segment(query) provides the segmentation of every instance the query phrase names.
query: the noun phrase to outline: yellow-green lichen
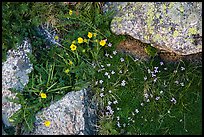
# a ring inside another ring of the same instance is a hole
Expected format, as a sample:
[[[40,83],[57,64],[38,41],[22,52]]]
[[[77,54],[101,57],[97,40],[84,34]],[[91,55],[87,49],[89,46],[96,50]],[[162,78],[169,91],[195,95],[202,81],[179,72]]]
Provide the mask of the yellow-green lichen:
[[[189,27],[188,34],[189,35],[196,34],[197,32],[196,28],[194,27],[190,28]]]
[[[173,36],[174,38],[178,36],[179,34],[179,33],[176,29],[173,34]]]

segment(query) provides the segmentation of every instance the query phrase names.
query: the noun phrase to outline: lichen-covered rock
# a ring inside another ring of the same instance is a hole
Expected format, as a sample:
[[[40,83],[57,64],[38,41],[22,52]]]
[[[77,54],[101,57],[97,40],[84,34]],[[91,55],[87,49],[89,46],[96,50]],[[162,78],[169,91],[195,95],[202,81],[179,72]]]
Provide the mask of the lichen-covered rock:
[[[125,2],[121,3],[117,2],[107,2],[104,8],[106,10],[112,10],[112,9],[116,11],[115,15],[111,23],[111,29],[114,33],[118,34],[126,34],[131,36],[136,39],[140,40],[145,43],[150,43],[158,48],[174,51],[176,53],[183,55],[192,54],[202,52],[202,2]]]
[[[95,130],[96,120],[97,119],[96,112],[96,108],[95,104],[91,100],[86,89],[78,91],[73,91],[68,93],[60,100],[51,104],[50,106],[44,109],[38,113],[36,115],[35,129],[32,132],[28,133],[22,133],[25,135],[78,135],[92,135],[96,134],[94,130]],[[46,121],[50,121],[50,124],[47,128],[44,123]]]
[[[12,93],[9,89],[9,88],[13,88],[21,91],[28,82],[29,80],[28,73],[30,73],[32,71],[33,67],[27,55],[27,53],[31,53],[31,47],[30,43],[28,39],[25,39],[22,44],[18,46],[16,50],[9,50],[8,53],[7,59],[6,61],[2,63],[2,119],[6,127],[7,126],[12,126],[12,124],[8,121],[9,117],[13,115],[19,108],[20,110],[21,105],[11,102],[7,100],[7,97],[10,98],[14,99],[16,96],[16,94]]]

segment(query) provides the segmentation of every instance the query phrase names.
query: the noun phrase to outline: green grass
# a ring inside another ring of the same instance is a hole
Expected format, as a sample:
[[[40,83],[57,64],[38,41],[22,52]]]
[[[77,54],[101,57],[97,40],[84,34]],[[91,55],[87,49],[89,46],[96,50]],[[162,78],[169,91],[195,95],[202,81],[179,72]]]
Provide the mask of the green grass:
[[[141,134],[166,135],[170,134],[174,135],[181,134],[202,134],[201,118],[202,116],[202,84],[202,66],[191,64],[187,62],[169,63],[160,64],[161,60],[156,56],[149,61],[135,60],[133,56],[126,54],[115,52],[115,48],[119,42],[127,38],[124,36],[118,36],[111,33],[110,26],[112,12],[105,14],[100,13],[99,3],[81,3],[85,5],[73,7],[64,7],[63,14],[60,11],[57,17],[59,23],[53,28],[58,29],[61,46],[51,45],[51,49],[45,48],[47,44],[42,37],[34,34],[30,38],[33,52],[30,56],[31,61],[35,69],[29,74],[29,82],[26,86],[23,92],[15,91],[19,99],[15,100],[10,100],[22,105],[22,108],[10,118],[16,125],[21,123],[25,126],[23,130],[30,131],[34,128],[35,114],[43,108],[48,107],[52,101],[56,101],[63,97],[66,93],[89,87],[91,88],[95,99],[99,102],[99,107],[98,114],[99,118],[98,123],[98,134],[106,135],[107,134]],[[70,46],[74,40],[77,47],[77,51],[71,51]],[[88,32],[97,33],[96,37],[88,38],[87,36]],[[81,44],[76,41],[80,37],[89,41]],[[106,46],[101,46],[99,42],[107,38]],[[41,98],[40,93],[45,93],[48,98]],[[159,72],[155,72],[153,77],[151,71],[156,71],[155,66]],[[73,14],[69,16],[69,10],[73,10]],[[150,52],[155,53],[150,48]],[[90,8],[81,8],[85,6]],[[112,46],[108,46],[111,42]]]

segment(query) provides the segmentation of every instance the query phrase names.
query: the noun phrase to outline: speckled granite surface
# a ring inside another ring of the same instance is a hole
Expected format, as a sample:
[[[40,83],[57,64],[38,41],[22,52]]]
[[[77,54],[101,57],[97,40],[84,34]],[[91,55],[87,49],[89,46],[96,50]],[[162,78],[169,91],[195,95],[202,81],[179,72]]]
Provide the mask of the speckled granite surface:
[[[107,2],[105,5],[104,10],[115,10],[116,12],[111,24],[111,29],[114,33],[119,34],[126,34],[140,40],[145,43],[150,43],[154,45],[158,45],[162,48],[169,49],[177,53],[184,55],[202,52],[202,2]]]

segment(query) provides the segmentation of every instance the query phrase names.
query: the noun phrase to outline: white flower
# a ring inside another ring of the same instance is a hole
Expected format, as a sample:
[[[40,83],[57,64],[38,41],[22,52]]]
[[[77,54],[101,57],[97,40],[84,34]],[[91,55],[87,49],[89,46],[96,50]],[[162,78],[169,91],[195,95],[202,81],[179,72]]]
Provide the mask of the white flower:
[[[100,97],[103,97],[105,95],[102,93],[100,93]]]
[[[147,79],[146,75],[144,78],[145,82]]]
[[[117,53],[117,51],[113,51],[113,54],[116,55]]]
[[[125,86],[127,84],[125,82],[127,81],[123,80],[121,83],[121,86]]]
[[[133,111],[132,113],[133,117],[135,115]]]
[[[127,125],[124,123],[123,126],[124,127]]]
[[[173,82],[176,84],[179,84],[179,82],[177,81]]]
[[[111,105],[113,103],[110,101],[108,101],[108,105]]]
[[[125,83],[127,81],[123,80],[122,79],[122,83]]]
[[[171,101],[171,103],[172,101],[175,105],[176,103],[177,102],[175,98],[172,98]]]
[[[109,43],[108,46],[111,47],[112,45],[112,43]]]
[[[128,120],[130,120],[130,117],[128,117]]]
[[[112,59],[113,58],[110,54],[110,58]]]
[[[122,70],[120,70],[119,73],[122,74]]]
[[[148,98],[146,102],[150,102],[150,100]]]
[[[110,75],[108,75],[108,79],[110,79]]]
[[[117,107],[116,109],[119,110],[121,109]]]
[[[164,68],[164,70],[167,70],[167,68]]]
[[[137,109],[134,110],[136,111],[134,112],[139,113],[139,110]]]
[[[100,91],[104,91],[104,87],[100,89],[102,90]]]
[[[149,96],[146,92],[144,95],[145,98],[148,98]]]
[[[107,64],[108,67],[112,65],[111,64]]]
[[[118,119],[116,120],[120,120],[120,117],[119,116],[115,117]]]
[[[174,73],[177,73],[177,70],[174,70]]]
[[[140,59],[135,58],[137,59],[134,59],[134,62],[138,61]]]
[[[142,106],[144,106],[144,103],[139,104]]]
[[[102,68],[105,66],[101,65]]]
[[[180,83],[181,86],[185,86],[184,85],[183,81],[182,83]]]
[[[114,74],[116,73],[113,71],[111,71],[112,76]]]
[[[109,110],[111,115],[115,112],[113,110]]]
[[[113,103],[113,104],[117,104],[118,102],[116,99]]]
[[[103,82],[103,80],[99,80],[99,83],[102,84]]]
[[[157,80],[157,78],[156,78],[152,81],[156,82]]]
[[[167,113],[170,113],[170,111],[169,109]]]
[[[98,81],[96,81],[95,84],[96,86],[98,83]]]
[[[107,92],[112,93],[112,91],[110,90]]]
[[[107,57],[110,55],[107,53],[104,55]]]
[[[148,73],[151,73],[150,69],[148,69]]]
[[[109,75],[108,72],[105,72],[104,76],[105,74],[105,76]]]
[[[110,106],[106,106],[107,111],[108,110],[111,110],[111,107]]]
[[[117,125],[119,128],[121,127],[119,122],[118,120]]]
[[[164,63],[162,62],[160,62],[161,67]]]
[[[185,70],[185,68],[183,67],[181,67],[181,71]]]
[[[160,93],[161,94],[164,92],[161,90]]]
[[[159,100],[160,98],[161,97],[156,97],[155,100]]]
[[[120,58],[120,61],[123,62],[124,62],[124,58]]]

